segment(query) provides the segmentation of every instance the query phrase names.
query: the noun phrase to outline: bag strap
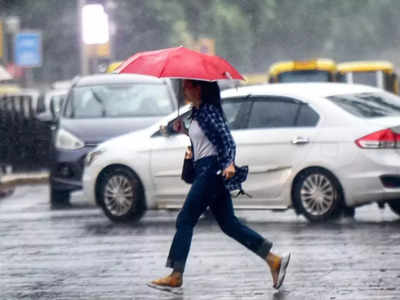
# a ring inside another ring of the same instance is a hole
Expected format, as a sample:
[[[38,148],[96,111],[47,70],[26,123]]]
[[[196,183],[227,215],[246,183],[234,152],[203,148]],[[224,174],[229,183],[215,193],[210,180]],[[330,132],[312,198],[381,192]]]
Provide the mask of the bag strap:
[[[232,197],[236,198],[240,196],[240,195],[244,195],[248,197],[249,198],[253,198],[253,196],[247,193],[242,189],[240,189],[237,194]]]

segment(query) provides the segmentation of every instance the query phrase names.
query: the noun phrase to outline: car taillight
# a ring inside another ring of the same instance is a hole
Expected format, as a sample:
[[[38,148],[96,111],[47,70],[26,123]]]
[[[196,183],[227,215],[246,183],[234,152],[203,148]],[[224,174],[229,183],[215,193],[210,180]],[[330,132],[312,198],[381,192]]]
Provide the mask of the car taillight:
[[[368,149],[389,149],[400,148],[400,134],[395,133],[390,129],[385,129],[370,134],[360,138],[354,142],[361,148]]]

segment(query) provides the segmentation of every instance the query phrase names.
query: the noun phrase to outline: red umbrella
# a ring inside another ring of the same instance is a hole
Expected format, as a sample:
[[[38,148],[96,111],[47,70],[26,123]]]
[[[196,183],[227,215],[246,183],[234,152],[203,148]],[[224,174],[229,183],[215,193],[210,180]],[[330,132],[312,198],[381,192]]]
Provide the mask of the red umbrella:
[[[155,76],[156,77],[162,77],[186,79],[191,79],[213,81],[225,79],[235,79],[244,80],[241,74],[223,58],[217,56],[204,54],[181,46],[180,47],[163,49],[159,50],[142,52],[137,53],[122,63],[114,73],[131,73]]]

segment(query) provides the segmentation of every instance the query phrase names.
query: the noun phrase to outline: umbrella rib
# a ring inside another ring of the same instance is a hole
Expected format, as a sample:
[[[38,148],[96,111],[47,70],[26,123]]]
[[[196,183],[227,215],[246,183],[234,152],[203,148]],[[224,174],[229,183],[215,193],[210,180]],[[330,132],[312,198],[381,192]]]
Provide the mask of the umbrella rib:
[[[171,52],[167,52],[167,59],[165,61],[164,65],[159,74],[159,77],[161,77],[163,73],[166,68],[167,63],[169,59],[170,53]]]

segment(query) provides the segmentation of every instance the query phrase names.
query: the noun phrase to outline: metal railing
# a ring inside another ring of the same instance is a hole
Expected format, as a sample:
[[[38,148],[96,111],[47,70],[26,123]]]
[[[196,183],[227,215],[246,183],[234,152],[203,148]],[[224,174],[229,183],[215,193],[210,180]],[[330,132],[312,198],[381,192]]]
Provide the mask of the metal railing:
[[[50,164],[51,147],[51,132],[50,125],[37,119],[36,107],[37,103],[33,97],[28,95],[2,95],[0,98],[0,165],[8,165],[12,166],[13,172],[31,172],[48,169]]]

